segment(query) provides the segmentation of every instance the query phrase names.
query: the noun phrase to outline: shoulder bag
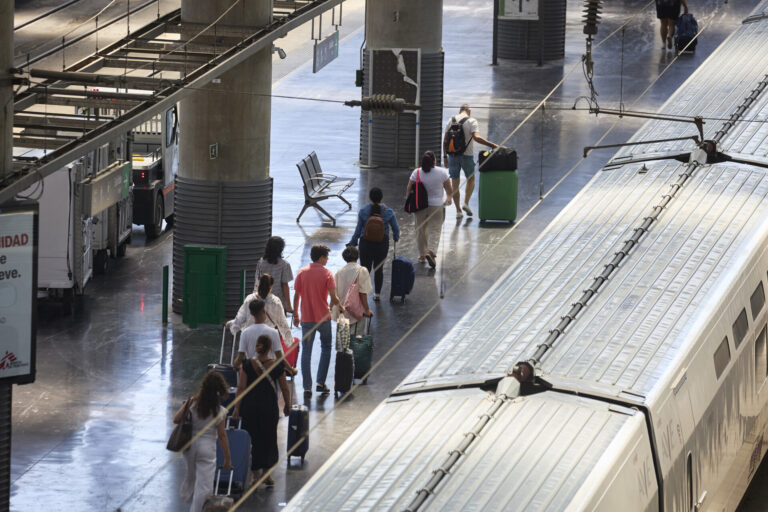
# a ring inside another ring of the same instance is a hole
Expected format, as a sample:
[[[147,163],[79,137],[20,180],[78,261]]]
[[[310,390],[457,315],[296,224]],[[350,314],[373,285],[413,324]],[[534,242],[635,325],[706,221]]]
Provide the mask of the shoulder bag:
[[[405,208],[405,212],[412,213],[428,208],[428,197],[426,188],[420,179],[420,169],[417,169],[416,180],[416,184],[412,187],[408,196],[406,199]]]
[[[182,419],[174,428],[169,438],[167,445],[167,449],[174,452],[179,452],[183,450],[190,441],[192,437],[192,420],[190,408],[192,400],[191,396],[185,403]]]
[[[359,294],[359,280],[360,272],[359,270],[355,281],[350,285],[343,305],[345,310],[357,321],[358,321],[362,318],[364,309]]]

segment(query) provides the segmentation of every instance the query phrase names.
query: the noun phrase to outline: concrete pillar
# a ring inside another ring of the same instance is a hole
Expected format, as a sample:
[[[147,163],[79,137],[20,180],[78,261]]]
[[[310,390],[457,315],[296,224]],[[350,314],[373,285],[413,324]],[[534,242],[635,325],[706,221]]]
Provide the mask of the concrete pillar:
[[[10,70],[13,66],[13,39],[14,5],[13,0],[0,0],[0,104],[4,110],[0,115],[2,126],[0,130],[0,180],[12,169],[12,156],[13,150],[12,133],[13,111],[13,93]]]
[[[524,18],[520,18],[500,12],[496,37],[497,55],[501,58],[542,62],[561,59],[564,57],[567,4],[566,0],[540,0],[535,10],[537,15]]]
[[[419,85],[418,101],[422,108],[418,114],[409,113],[396,116],[375,115],[365,112],[361,113],[360,162],[365,165],[388,167],[413,167],[420,159],[420,155],[428,149],[440,154],[442,137],[442,109],[444,56],[442,50],[442,0],[379,0],[367,2],[366,25],[366,42],[363,59],[363,96],[374,94],[395,94],[399,97],[415,92],[416,87],[409,85],[397,68],[398,60],[392,49],[404,49],[401,64],[405,64],[407,77]],[[410,50],[420,50],[421,55],[419,60]]]
[[[271,108],[272,57],[270,48],[261,51],[203,88],[185,97],[180,103],[179,169],[176,181],[174,251],[173,310],[179,314],[183,307],[183,246],[187,244],[227,245],[228,249],[225,308],[229,316],[239,307],[239,274],[245,268],[251,284],[256,263],[271,232],[272,212],[272,181],[269,176]],[[227,27],[246,27],[252,32],[272,21],[272,0],[242,0],[216,25],[222,29],[216,33],[227,35]],[[231,0],[181,0],[182,23],[209,24],[218,18],[231,4]],[[216,157],[211,159],[210,148],[216,144]]]

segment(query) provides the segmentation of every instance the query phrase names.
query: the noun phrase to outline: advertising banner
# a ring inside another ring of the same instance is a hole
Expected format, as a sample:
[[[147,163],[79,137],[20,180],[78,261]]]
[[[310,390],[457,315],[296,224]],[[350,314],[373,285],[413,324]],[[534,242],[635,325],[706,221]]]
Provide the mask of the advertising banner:
[[[35,316],[37,255],[37,205],[15,205],[10,207],[0,206],[0,380],[21,383],[33,382],[35,375]]]

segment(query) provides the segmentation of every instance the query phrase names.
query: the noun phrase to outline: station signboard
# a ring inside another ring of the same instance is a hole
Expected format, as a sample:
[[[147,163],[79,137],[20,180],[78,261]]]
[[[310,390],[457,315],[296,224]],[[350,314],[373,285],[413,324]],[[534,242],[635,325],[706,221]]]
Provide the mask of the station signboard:
[[[522,20],[535,21],[539,19],[539,0],[496,0],[500,2],[499,9],[499,19],[516,20]]]
[[[339,41],[339,32],[337,29],[335,32],[326,38],[314,45],[313,73],[316,73],[325,66],[338,57]]]
[[[37,204],[23,204],[0,206],[0,381],[21,384],[35,381],[36,336],[37,240],[38,236],[38,213]]]

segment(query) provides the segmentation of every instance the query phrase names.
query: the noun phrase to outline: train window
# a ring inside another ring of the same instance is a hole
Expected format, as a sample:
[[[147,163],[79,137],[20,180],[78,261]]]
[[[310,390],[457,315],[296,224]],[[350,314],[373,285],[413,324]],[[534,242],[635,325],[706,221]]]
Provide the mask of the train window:
[[[738,348],[741,343],[746,335],[748,330],[748,323],[746,310],[743,308],[741,312],[732,326],[735,345]]]
[[[727,335],[718,346],[714,354],[714,362],[716,374],[718,380],[727,366],[730,360],[730,350]]]
[[[765,295],[763,285],[761,281],[753,293],[750,299],[751,308],[753,320],[756,319],[761,310],[764,305],[765,301]]]
[[[768,368],[767,335],[768,326],[764,325],[755,342],[755,387],[756,391],[759,391],[768,374]]]

